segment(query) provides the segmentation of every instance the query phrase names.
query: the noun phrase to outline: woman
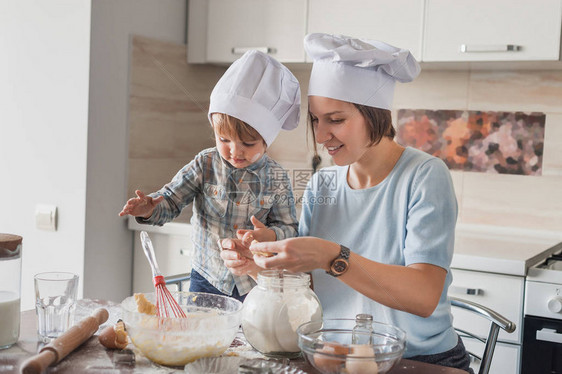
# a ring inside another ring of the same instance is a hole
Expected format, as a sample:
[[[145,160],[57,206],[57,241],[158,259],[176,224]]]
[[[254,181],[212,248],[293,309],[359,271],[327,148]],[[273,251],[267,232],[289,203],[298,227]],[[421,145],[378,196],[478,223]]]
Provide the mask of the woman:
[[[242,240],[223,240],[222,257],[227,267],[235,274],[255,274],[261,269],[286,269],[294,272],[311,270],[315,292],[321,300],[325,318],[352,318],[358,313],[371,313],[375,320],[398,326],[407,332],[406,358],[468,370],[469,359],[462,342],[453,329],[447,290],[451,282],[450,263],[452,258],[457,205],[449,171],[441,160],[412,148],[404,148],[395,142],[390,110],[395,81],[409,82],[419,74],[419,65],[408,51],[379,42],[322,34],[310,34],[305,39],[305,49],[314,62],[309,85],[309,113],[315,141],[327,149],[336,166],[323,169],[314,175],[305,193],[298,237],[274,242],[252,243],[249,250],[276,254],[270,257],[256,255],[250,260],[245,246],[252,232],[242,232]]]

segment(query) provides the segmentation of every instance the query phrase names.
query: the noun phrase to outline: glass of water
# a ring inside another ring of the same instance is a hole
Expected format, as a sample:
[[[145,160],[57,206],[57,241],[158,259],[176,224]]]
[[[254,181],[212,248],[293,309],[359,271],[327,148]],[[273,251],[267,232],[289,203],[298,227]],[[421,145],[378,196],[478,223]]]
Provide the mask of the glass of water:
[[[74,321],[74,312],[76,305],[76,300],[78,285],[78,275],[66,272],[47,272],[36,274],[34,278],[35,284],[36,306],[36,312],[38,319],[38,337],[40,341],[47,343],[59,336],[72,326]]]

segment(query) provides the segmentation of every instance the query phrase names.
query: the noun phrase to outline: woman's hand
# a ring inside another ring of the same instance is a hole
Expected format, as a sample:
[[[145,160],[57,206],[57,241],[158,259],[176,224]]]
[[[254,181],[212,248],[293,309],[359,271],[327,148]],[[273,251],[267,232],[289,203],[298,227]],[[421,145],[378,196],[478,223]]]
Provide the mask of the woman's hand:
[[[247,247],[249,247],[252,241],[255,240],[259,242],[274,241],[277,239],[276,234],[273,230],[268,228],[254,216],[251,216],[251,221],[254,227],[254,230],[247,230],[243,229],[237,230],[237,238],[241,240],[243,244]]]
[[[336,243],[322,239],[313,237],[298,237],[272,242],[267,242],[253,243],[250,247],[252,251],[267,252],[276,254],[271,257],[267,257],[258,255],[254,256],[254,261],[257,266],[266,269],[285,269],[291,272],[307,272],[316,269],[321,269],[328,270],[332,261],[338,256],[341,247]]]
[[[131,215],[137,217],[149,218],[154,210],[154,209],[164,198],[163,196],[159,196],[155,198],[146,195],[139,190],[135,191],[137,197],[129,199],[118,216]]]
[[[225,266],[229,269],[231,273],[238,276],[245,275],[249,275],[256,279],[258,271],[263,270],[253,260],[253,255],[247,246],[243,244],[242,240],[238,239],[223,239],[219,241],[219,247],[222,249],[220,255],[224,262]]]

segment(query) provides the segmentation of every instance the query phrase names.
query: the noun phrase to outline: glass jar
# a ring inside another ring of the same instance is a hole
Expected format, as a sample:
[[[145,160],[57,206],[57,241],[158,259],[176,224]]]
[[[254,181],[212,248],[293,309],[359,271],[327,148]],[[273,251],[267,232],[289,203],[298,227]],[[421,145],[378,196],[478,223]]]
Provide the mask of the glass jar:
[[[21,283],[21,264],[22,236],[7,234],[0,234],[0,317],[0,349],[7,348],[16,343],[19,337],[20,321],[20,305]]]
[[[265,270],[258,273],[257,285],[249,293],[245,299],[242,315],[242,326],[246,340],[257,350],[266,356],[275,357],[297,357],[300,353],[296,330],[301,324],[322,318],[322,308],[317,296],[310,288],[310,275],[305,273],[291,273],[286,271],[270,270]]]
[[[356,314],[356,323],[352,331],[352,344],[358,344],[362,345],[369,344],[373,345],[373,340],[374,332],[372,324],[373,323],[373,319],[372,315],[368,314]]]

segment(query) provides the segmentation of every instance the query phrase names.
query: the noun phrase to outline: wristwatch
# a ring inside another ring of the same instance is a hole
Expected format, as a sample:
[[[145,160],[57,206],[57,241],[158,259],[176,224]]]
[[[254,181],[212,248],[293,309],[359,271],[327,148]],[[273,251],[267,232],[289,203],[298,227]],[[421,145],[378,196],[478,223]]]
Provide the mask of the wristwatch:
[[[350,255],[350,249],[340,244],[340,251],[339,256],[335,258],[332,262],[330,266],[330,270],[325,272],[331,275],[337,277],[343,274],[348,270],[349,264],[348,260]]]

